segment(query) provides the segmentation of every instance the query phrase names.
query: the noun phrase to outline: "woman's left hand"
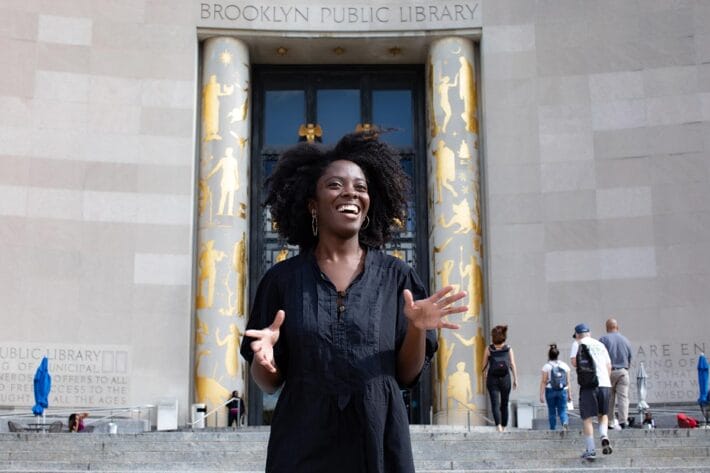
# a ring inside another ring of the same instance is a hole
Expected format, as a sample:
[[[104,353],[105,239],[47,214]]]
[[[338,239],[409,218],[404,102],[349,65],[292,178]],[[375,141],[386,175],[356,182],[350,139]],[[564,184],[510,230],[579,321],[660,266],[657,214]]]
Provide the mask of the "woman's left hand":
[[[452,304],[466,297],[466,293],[462,291],[451,295],[447,295],[453,290],[453,286],[447,286],[425,299],[414,301],[411,291],[407,289],[403,290],[404,302],[404,313],[408,320],[417,328],[424,330],[443,328],[458,329],[459,325],[448,322],[445,318],[450,315],[454,314],[468,312],[468,306],[452,306]]]

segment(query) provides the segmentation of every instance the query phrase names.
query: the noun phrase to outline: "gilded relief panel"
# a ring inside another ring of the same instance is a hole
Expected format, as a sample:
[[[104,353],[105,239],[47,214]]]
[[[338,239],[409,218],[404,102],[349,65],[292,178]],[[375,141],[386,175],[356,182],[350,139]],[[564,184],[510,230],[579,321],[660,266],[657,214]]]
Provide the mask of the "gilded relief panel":
[[[485,347],[482,315],[484,308],[483,300],[482,241],[478,144],[478,119],[473,44],[464,38],[449,37],[435,41],[431,46],[427,65],[428,143],[430,246],[432,250],[433,285],[436,289],[449,285],[468,292],[468,312],[457,316],[455,322],[461,325],[460,331],[442,331],[439,336],[440,350],[436,359],[434,398],[435,423],[455,424],[465,419],[470,411],[472,422],[482,423],[486,408],[481,362]]]
[[[216,408],[229,399],[233,390],[238,390],[244,396],[247,376],[245,365],[238,352],[245,325],[247,309],[248,185],[249,170],[248,139],[250,131],[249,102],[249,60],[247,46],[232,38],[219,37],[206,40],[203,46],[203,63],[199,171],[197,188],[198,238],[195,301],[195,401],[207,404],[208,409]],[[222,414],[216,418],[220,425],[226,424],[226,416]],[[210,426],[215,420],[208,420]]]

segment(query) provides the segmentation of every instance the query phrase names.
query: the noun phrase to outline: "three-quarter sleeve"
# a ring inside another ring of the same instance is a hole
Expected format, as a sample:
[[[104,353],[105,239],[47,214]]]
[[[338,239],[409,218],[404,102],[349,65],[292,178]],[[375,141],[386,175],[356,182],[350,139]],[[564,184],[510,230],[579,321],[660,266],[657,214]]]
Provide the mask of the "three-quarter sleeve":
[[[267,272],[259,283],[251,309],[250,316],[246,328],[248,330],[252,329],[259,330],[266,328],[273,322],[277,311],[283,308],[281,303],[282,299],[273,268]],[[253,361],[254,354],[251,348],[250,343],[254,340],[250,337],[244,336],[241,343],[240,352],[244,359],[250,363]],[[274,348],[275,358],[278,358],[277,354],[280,349],[280,340]]]

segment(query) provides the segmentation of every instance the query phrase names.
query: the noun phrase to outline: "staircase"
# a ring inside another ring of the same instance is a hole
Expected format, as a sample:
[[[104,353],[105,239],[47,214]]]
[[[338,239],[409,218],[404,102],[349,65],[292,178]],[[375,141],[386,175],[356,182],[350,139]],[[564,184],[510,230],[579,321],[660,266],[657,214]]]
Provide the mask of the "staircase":
[[[710,429],[659,429],[652,431],[633,429],[610,433],[614,453],[609,456],[599,455],[593,463],[579,458],[585,444],[580,431],[560,432],[515,430],[499,433],[490,428],[476,428],[470,432],[458,427],[446,426],[411,426],[416,471],[420,473],[456,472],[461,473],[498,472],[523,473],[600,471],[609,472],[672,472],[697,473],[710,471]],[[251,427],[238,430],[213,430],[166,432],[151,432],[135,434],[0,433],[0,472],[16,472],[71,473],[83,471],[119,472],[136,471],[144,473],[163,472],[263,472],[268,434],[267,427]]]

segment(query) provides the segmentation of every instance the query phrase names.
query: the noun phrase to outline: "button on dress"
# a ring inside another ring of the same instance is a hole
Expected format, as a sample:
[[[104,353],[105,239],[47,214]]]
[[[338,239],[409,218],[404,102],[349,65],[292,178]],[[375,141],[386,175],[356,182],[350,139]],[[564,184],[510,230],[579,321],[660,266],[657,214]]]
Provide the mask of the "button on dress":
[[[286,315],[273,355],[285,382],[273,415],[266,465],[266,472],[309,472],[366,473],[414,472],[407,414],[396,376],[396,357],[404,338],[408,322],[403,312],[403,289],[411,290],[415,300],[426,298],[426,292],[419,278],[409,265],[378,250],[368,248],[363,270],[341,294],[319,269],[312,251],[302,253],[272,267],[259,284],[247,329],[263,329],[271,324],[278,310],[283,309]],[[430,360],[436,349],[436,333],[430,330],[427,334],[426,360]],[[250,363],[253,358],[249,337],[244,337],[240,352]]]

